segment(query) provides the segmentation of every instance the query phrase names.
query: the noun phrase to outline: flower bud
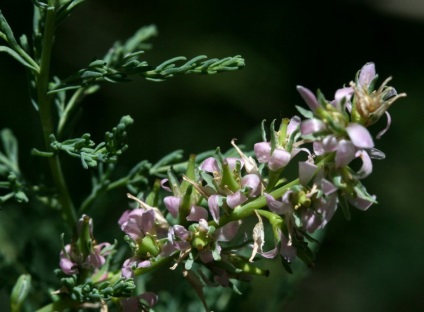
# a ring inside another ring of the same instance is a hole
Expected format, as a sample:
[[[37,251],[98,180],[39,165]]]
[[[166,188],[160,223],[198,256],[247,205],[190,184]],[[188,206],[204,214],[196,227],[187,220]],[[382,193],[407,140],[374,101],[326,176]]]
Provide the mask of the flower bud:
[[[137,254],[143,257],[144,258],[149,258],[152,256],[154,257],[158,255],[160,251],[160,249],[155,238],[150,236],[151,235],[145,235],[138,244]]]
[[[247,273],[245,274],[264,276],[269,276],[269,270],[265,270],[257,267],[251,263],[250,264],[249,259],[248,259],[239,255],[234,254],[230,254],[229,256],[228,254],[228,260],[235,268],[239,269],[243,273]]]
[[[199,232],[194,233],[193,238],[191,242],[192,247],[200,251],[204,249],[209,245],[212,240],[211,236],[206,232],[201,231],[197,231]]]
[[[240,186],[236,179],[236,178],[233,172],[230,167],[229,163],[226,161],[224,161],[223,165],[221,185],[219,185],[223,188],[227,188],[234,192],[241,188],[240,187]]]
[[[31,286],[31,276],[28,274],[22,274],[18,279],[14,287],[13,288],[11,295],[11,310],[12,312],[16,312],[21,311],[21,305],[22,305],[30,290]]]
[[[92,220],[89,216],[85,215],[83,215],[79,220],[77,225],[78,239],[76,243],[80,252],[81,252],[85,259],[92,251],[93,244],[92,239]]]

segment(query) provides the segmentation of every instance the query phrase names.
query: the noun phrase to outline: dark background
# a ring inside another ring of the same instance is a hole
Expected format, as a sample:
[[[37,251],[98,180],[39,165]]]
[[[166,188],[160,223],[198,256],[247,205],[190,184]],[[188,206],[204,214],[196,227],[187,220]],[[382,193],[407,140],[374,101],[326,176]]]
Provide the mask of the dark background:
[[[262,121],[291,116],[296,113],[294,105],[304,105],[294,87],[299,84],[315,90],[319,87],[330,100],[336,89],[349,82],[364,63],[374,61],[382,82],[387,76],[393,76],[392,84],[400,92],[406,92],[409,96],[396,102],[390,111],[394,122],[390,130],[376,145],[388,155],[384,161],[374,161],[374,173],[365,182],[370,193],[377,195],[379,203],[365,213],[354,211],[348,223],[340,212],[330,224],[315,266],[297,286],[291,298],[284,306],[285,311],[424,311],[422,295],[424,276],[422,261],[424,254],[424,208],[422,203],[423,151],[423,113],[424,61],[423,56],[424,8],[420,1],[281,1],[277,4],[266,1],[155,1],[119,1],[91,0],[82,5],[60,28],[55,44],[53,64],[54,74],[64,77],[88,64],[92,57],[102,57],[114,41],[127,38],[143,25],[156,24],[160,35],[153,39],[154,48],[144,54],[145,60],[153,65],[175,56],[193,57],[202,54],[219,58],[241,54],[246,59],[244,70],[212,76],[182,76],[160,83],[149,82],[139,78],[127,84],[103,85],[101,92],[86,99],[83,116],[75,133],[91,132],[95,140],[100,141],[105,131],[116,125],[122,115],[130,114],[136,121],[129,133],[129,150],[122,158],[122,166],[128,168],[144,158],[154,162],[167,153],[181,148],[188,154],[217,148],[229,149],[232,137],[243,141]],[[28,100],[23,69],[5,54],[0,54],[0,128],[11,127],[19,140],[23,168],[30,172],[34,163],[28,155],[32,146],[42,147],[38,117]],[[256,279],[253,290],[238,307],[256,312],[266,307],[270,295],[287,276],[272,273],[268,280]],[[16,36],[30,33],[32,13],[30,1],[2,1],[0,8],[13,28]],[[83,196],[88,190],[82,178],[86,173],[72,169],[68,178],[75,196]],[[117,199],[102,209],[109,216],[118,216],[124,208],[115,208]],[[385,126],[383,122],[371,128],[375,133]],[[100,221],[107,217],[99,213]]]

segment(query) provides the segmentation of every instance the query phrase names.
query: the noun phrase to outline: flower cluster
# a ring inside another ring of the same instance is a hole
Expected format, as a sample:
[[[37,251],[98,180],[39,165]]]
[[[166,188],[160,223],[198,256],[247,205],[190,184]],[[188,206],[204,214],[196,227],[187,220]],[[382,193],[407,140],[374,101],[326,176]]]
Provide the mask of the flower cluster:
[[[77,226],[76,237],[71,244],[66,244],[60,254],[60,260],[59,264],[61,269],[66,275],[79,274],[83,272],[89,272],[96,271],[105,264],[107,255],[110,255],[113,249],[111,244],[106,242],[97,244],[93,236],[93,228],[92,219],[86,215],[83,215],[79,220]]]
[[[318,89],[317,95],[301,85],[296,88],[311,110],[306,110],[300,107],[298,109],[305,119],[299,123],[300,137],[294,138],[291,146],[297,146],[313,143],[307,160],[299,162],[299,182],[287,189],[283,195],[276,198],[270,194],[265,194],[267,205],[270,211],[284,218],[283,227],[278,222],[273,224],[277,244],[274,250],[261,253],[265,257],[274,257],[279,249],[286,261],[292,261],[296,253],[296,249],[304,249],[306,235],[324,227],[331,219],[339,205],[349,217],[348,204],[361,210],[366,210],[376,201],[376,197],[369,194],[361,180],[372,173],[372,159],[384,159],[384,153],[375,148],[372,136],[366,127],[376,123],[383,114],[387,114],[388,122],[386,128],[378,133],[377,138],[381,137],[390,127],[390,116],[387,111],[390,105],[400,97],[405,97],[404,93],[398,94],[393,87],[387,86],[389,78],[375,91],[374,87],[378,77],[373,63],[366,63],[359,72],[355,82],[351,82],[350,86],[336,90],[334,100],[328,101]],[[273,154],[266,152],[264,158],[264,142],[254,146],[259,161],[267,162],[269,169],[274,170],[271,163]],[[356,157],[362,161],[362,165],[357,172],[349,166]],[[295,131],[291,129],[287,131],[289,139],[281,139],[281,133],[277,134],[278,142],[290,141],[290,135]],[[287,162],[294,155],[293,150],[285,149]],[[277,150],[281,154],[281,144],[274,144],[274,154]]]
[[[125,277],[121,277],[109,271],[109,266],[110,260],[115,251],[116,244],[112,245],[109,243],[97,243],[93,235],[93,223],[91,218],[84,214],[78,221],[70,244],[65,245],[61,251],[59,264],[60,270],[55,271],[62,282],[62,287],[55,293],[63,295],[68,294],[75,308],[96,307],[104,306],[106,301],[110,301],[113,298],[122,298],[122,307],[131,306],[133,292],[136,287],[133,280]],[[145,300],[153,297],[146,294],[138,297]],[[125,311],[138,311],[136,310],[126,309]],[[92,302],[98,302],[98,304],[92,304]],[[147,302],[154,302],[148,299]]]
[[[131,250],[131,255],[123,263],[120,274],[123,279],[135,278],[168,262],[171,269],[183,266],[182,274],[194,287],[206,306],[202,290],[205,285],[231,287],[236,280],[247,280],[253,275],[267,276],[269,272],[255,266],[258,256],[265,259],[280,256],[287,270],[291,270],[290,263],[299,258],[311,267],[315,259],[310,245],[315,241],[311,234],[325,227],[332,218],[339,206],[349,218],[349,205],[361,210],[366,210],[376,202],[376,196],[369,194],[362,182],[372,171],[372,159],[384,159],[384,153],[375,148],[373,137],[367,128],[386,114],[388,121],[387,126],[377,135],[378,139],[389,129],[391,119],[387,111],[389,105],[406,94],[398,94],[394,88],[386,85],[390,79],[385,80],[378,89],[374,89],[378,77],[373,63],[366,63],[358,73],[354,82],[336,91],[333,100],[327,100],[319,90],[316,94],[301,85],[296,88],[310,110],[298,107],[299,112],[304,118],[297,116],[282,120],[277,131],[273,120],[268,136],[263,126],[263,140],[254,144],[253,153],[245,153],[232,141],[235,152],[224,156],[218,148],[214,157],[208,157],[197,163],[195,155],[190,156],[185,174],[169,169],[166,178],[160,181],[145,201],[129,194],[130,198],[138,202],[138,207],[124,212],[118,223]],[[104,243],[93,246],[85,252],[75,252],[71,245],[67,245],[62,252],[60,266],[66,274],[78,273],[81,268],[97,268],[104,264],[108,245]],[[157,301],[157,296],[151,292],[121,300],[121,306],[130,311],[140,304],[139,300],[144,299],[150,307]],[[288,165],[296,166],[298,173],[296,180],[288,181],[284,173]],[[90,223],[85,222],[85,232],[91,232]],[[194,265],[206,269],[207,274],[202,270],[193,271]],[[359,169],[353,167],[355,159],[360,160]],[[252,226],[251,220],[257,220],[256,224]],[[159,197],[164,191],[168,195]]]

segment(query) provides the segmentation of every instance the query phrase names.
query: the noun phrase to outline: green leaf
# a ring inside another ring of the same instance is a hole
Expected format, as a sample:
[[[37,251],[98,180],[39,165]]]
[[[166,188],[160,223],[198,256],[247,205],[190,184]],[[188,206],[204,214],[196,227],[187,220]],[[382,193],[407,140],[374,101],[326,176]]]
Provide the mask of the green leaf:
[[[7,128],[0,131],[0,139],[3,145],[4,153],[0,152],[0,163],[1,163],[8,168],[8,173],[9,171],[19,174],[18,157],[18,144],[16,139],[11,130]]]
[[[5,152],[8,157],[12,162],[17,163],[18,155],[18,143],[15,136],[13,134],[11,130],[7,128],[5,128],[0,132],[0,136]]]
[[[26,67],[34,71],[38,71],[38,69],[29,63],[17,53],[15,51],[8,47],[4,46],[0,46],[0,52],[4,52],[8,54],[14,58],[16,60]]]
[[[192,267],[194,263],[194,260],[191,252],[189,255],[189,258],[186,260],[185,265],[185,269],[187,270],[191,270]]]
[[[277,134],[275,130],[275,120],[276,122],[275,118],[271,123],[270,128],[270,135],[271,151],[271,155],[277,146],[278,140]]]
[[[122,56],[108,56],[103,60],[95,60],[90,63],[87,68],[83,68],[76,73],[63,80],[59,83],[54,84],[49,91],[49,94],[68,89],[73,89],[91,86],[100,82],[111,82],[113,83],[130,81],[130,76],[137,75],[142,76],[151,81],[163,81],[177,74],[213,74],[221,72],[239,69],[244,66],[244,60],[239,56],[225,58],[220,60],[216,59],[207,60],[203,62],[199,62],[207,57],[203,55],[197,56],[178,67],[176,62],[188,60],[182,56],[175,57],[165,61],[156,67],[151,66],[145,61],[138,60],[143,51],[135,51],[128,55]]]
[[[0,46],[0,52],[5,52],[9,54],[16,59],[25,66],[33,70],[38,73],[39,71],[39,67],[37,63],[23,50],[16,40],[14,36],[13,32],[1,11],[0,12],[0,36],[9,44],[10,48],[4,46]]]
[[[266,119],[262,120],[261,124],[261,128],[262,138],[263,142],[267,142],[266,134],[265,125],[266,120],[264,120]]]
[[[360,197],[373,203],[376,204],[378,203],[374,197],[368,193],[368,192],[363,184],[359,182],[355,185],[354,189],[356,193],[356,196]]]
[[[57,141],[56,137],[53,135],[50,136],[51,140],[50,148],[54,151],[62,151],[73,157],[80,158],[83,168],[87,169],[89,168],[96,167],[100,162],[107,163],[115,163],[117,159],[128,147],[125,141],[127,135],[126,130],[133,122],[133,119],[129,116],[123,116],[120,121],[119,124],[110,131],[105,133],[105,141],[96,145],[90,138],[90,134],[86,133],[79,138],[69,139],[62,142]],[[51,156],[50,152],[45,152],[34,150],[32,154],[45,157]]]
[[[293,269],[292,271],[291,264],[281,255],[280,254],[280,259],[282,264],[284,268],[288,273],[293,274]]]
[[[31,275],[27,274],[23,274],[21,275],[20,275],[17,281],[12,290],[11,297],[11,312],[17,312],[21,311],[21,307],[29,293],[31,288]]]
[[[339,196],[339,204],[346,219],[347,220],[351,220],[351,217],[349,205],[345,196]]]
[[[15,192],[14,196],[17,202],[21,203],[24,202],[28,202],[29,200],[25,193],[22,191],[19,191]]]
[[[310,119],[314,117],[313,112],[309,110],[305,109],[304,108],[299,106],[295,106],[297,110],[298,110],[300,114],[306,118]]]
[[[150,170],[150,173],[153,174],[161,168],[161,167],[168,166],[175,163],[179,161],[183,158],[183,150],[177,150],[168,154],[155,163]]]
[[[115,42],[113,46],[109,51],[104,57],[103,60],[110,64],[112,66],[126,62],[129,58],[136,57],[140,54],[145,52],[141,50],[150,49],[151,45],[145,42],[150,38],[157,35],[157,30],[155,25],[149,25],[141,28],[131,37],[123,44],[119,41]]]
[[[222,59],[211,59],[199,63],[199,61],[206,58],[203,54],[190,60],[178,68],[175,62],[187,59],[184,57],[176,57],[164,62],[158,66],[153,70],[140,74],[146,78],[146,79],[154,81],[162,81],[175,75],[173,74],[188,74],[192,73],[199,74],[215,74],[220,72],[236,70],[244,67],[244,60],[241,56],[229,57]]]
[[[56,26],[58,26],[64,20],[81,4],[86,0],[69,0],[62,5],[57,9],[56,16]]]
[[[15,193],[11,192],[5,195],[1,196],[0,197],[0,204],[2,204],[9,200],[9,199],[13,198],[14,194]]]
[[[0,9],[0,31],[5,35],[3,36],[2,36],[9,44],[12,48],[12,49],[16,50],[19,46],[14,36],[13,32],[5,18]]]
[[[196,179],[195,175],[196,163],[195,164],[196,156],[191,154],[187,165],[187,169],[185,174],[189,179],[194,180]],[[184,180],[183,181],[180,186],[181,191],[184,193],[191,184],[188,181]],[[194,192],[193,195],[195,194]]]

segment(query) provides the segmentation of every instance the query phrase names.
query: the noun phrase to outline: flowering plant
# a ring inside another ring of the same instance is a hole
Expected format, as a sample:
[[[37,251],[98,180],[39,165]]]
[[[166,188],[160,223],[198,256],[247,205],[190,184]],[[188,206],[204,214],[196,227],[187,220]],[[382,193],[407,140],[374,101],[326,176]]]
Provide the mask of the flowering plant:
[[[19,170],[17,141],[10,129],[3,129],[1,133],[3,149],[0,153],[1,203],[5,209],[16,202],[41,211],[52,209],[61,220],[56,229],[63,246],[55,249],[57,261],[55,282],[44,280],[26,263],[10,294],[11,310],[57,311],[90,309],[130,311],[153,311],[172,308],[148,287],[151,276],[162,269],[178,272],[194,290],[205,311],[210,311],[211,288],[221,290],[230,288],[237,293],[242,285],[256,276],[268,276],[271,272],[262,266],[269,259],[278,258],[290,274],[296,258],[313,267],[319,239],[319,235],[339,207],[348,219],[350,206],[364,211],[377,202],[376,196],[369,193],[362,181],[372,173],[372,159],[383,159],[386,155],[375,147],[374,139],[368,128],[385,115],[388,125],[376,135],[377,140],[390,128],[391,120],[388,109],[393,102],[406,95],[388,85],[390,77],[379,85],[374,63],[365,63],[349,86],[336,90],[333,100],[327,100],[319,90],[315,93],[301,85],[296,87],[307,108],[297,107],[300,114],[289,119],[273,120],[267,129],[266,122],[262,122],[262,140],[248,149],[231,141],[233,149],[223,152],[219,149],[192,156],[184,163],[180,151],[169,154],[154,164],[144,160],[135,165],[127,174],[114,180],[114,170],[119,158],[127,149],[125,140],[133,119],[129,116],[122,117],[118,125],[106,133],[104,142],[96,144],[88,133],[76,138],[71,137],[72,121],[83,98],[99,90],[102,82],[125,82],[135,75],[154,81],[163,81],[179,74],[212,74],[244,68],[244,59],[240,56],[208,59],[202,55],[187,61],[185,57],[175,57],[155,67],[140,59],[147,40],[157,32],[154,26],[143,27],[124,43],[116,42],[103,58],[93,60],[84,68],[64,79],[51,75],[50,64],[55,30],[85,0],[48,0],[34,2],[34,28],[31,45],[26,36],[16,39],[5,17],[0,13],[0,51],[10,55],[24,66],[28,75],[31,101],[40,117],[45,147],[32,149],[32,155],[48,162],[50,179],[32,182]],[[97,241],[94,229],[100,225],[88,215],[96,214],[93,203],[109,191],[125,188],[131,204],[121,210],[121,217],[116,222],[116,235],[114,243]],[[92,174],[92,191],[77,207],[66,182],[62,161],[65,156],[78,157],[83,168]],[[295,175],[288,173],[288,167],[294,168]]]

